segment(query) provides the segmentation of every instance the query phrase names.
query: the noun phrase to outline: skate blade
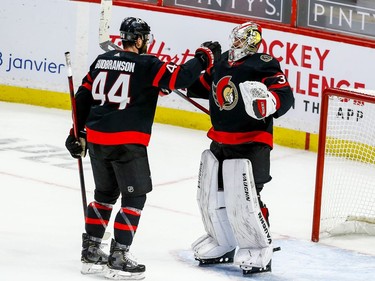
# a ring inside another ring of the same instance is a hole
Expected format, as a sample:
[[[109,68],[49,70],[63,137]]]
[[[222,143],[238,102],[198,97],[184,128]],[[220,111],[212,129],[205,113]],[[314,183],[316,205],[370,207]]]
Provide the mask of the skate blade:
[[[104,273],[107,269],[106,265],[95,264],[91,263],[82,263],[81,273],[85,275],[88,274],[95,274]]]
[[[109,269],[105,275],[105,278],[113,280],[141,280],[145,278],[145,273],[143,272],[137,273],[125,272],[125,271]]]
[[[233,258],[235,251],[235,249],[227,253],[220,257],[214,258],[199,258],[196,254],[195,256],[195,260],[199,261],[199,266],[204,266],[216,264],[224,264],[233,263],[234,259]]]
[[[203,266],[209,266],[219,264],[228,264],[233,263],[233,258],[225,258],[207,259],[203,259],[195,258],[195,260],[199,261],[199,266],[205,267]]]
[[[241,266],[240,267],[243,271],[243,276],[249,276],[255,274],[269,272],[273,271],[271,269],[271,264],[269,264],[265,267],[261,268],[257,267]]]

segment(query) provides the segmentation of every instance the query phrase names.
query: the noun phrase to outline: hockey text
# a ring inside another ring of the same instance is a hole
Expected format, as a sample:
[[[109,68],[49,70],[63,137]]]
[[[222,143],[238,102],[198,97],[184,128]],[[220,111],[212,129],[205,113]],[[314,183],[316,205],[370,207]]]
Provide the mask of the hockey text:
[[[250,198],[248,184],[247,177],[246,173],[243,173],[243,183],[245,195],[246,201],[250,201]]]
[[[184,50],[182,53],[178,54],[173,54],[173,55],[169,53],[170,48],[167,47],[165,42],[163,41],[162,40],[159,44],[156,40],[153,40],[153,43],[149,46],[147,54],[153,55],[159,58],[161,61],[166,62],[172,62],[178,64],[183,64],[190,59],[194,57],[194,52],[189,49]],[[110,35],[110,38],[113,43],[121,47],[122,45],[120,36],[116,35]]]
[[[98,60],[95,66],[96,69],[115,70],[117,71],[134,72],[135,67],[135,63],[134,62],[130,62],[113,60],[107,60],[101,59],[99,60]]]
[[[258,215],[258,217],[262,225],[264,231],[267,237],[268,243],[270,244],[272,243],[272,239],[270,234],[269,231],[267,224],[265,221],[265,220],[261,212],[259,212]]]
[[[14,57],[13,59],[13,54],[9,54],[9,58],[6,60],[4,59],[2,51],[0,54],[0,66],[4,64],[5,60],[7,62],[7,65],[5,65],[6,71],[7,72],[14,70],[24,70],[42,72],[56,74],[60,74],[62,68],[66,66],[64,64],[60,64],[53,62],[49,62],[47,58],[45,58],[42,60],[38,60],[27,58],[27,59],[19,57]]]
[[[340,3],[343,1],[321,0],[310,0],[309,5],[309,9],[312,14],[308,19],[308,26],[316,27],[325,29],[329,28],[335,30],[339,30],[355,34],[357,33],[370,35],[374,37],[375,33],[373,26],[373,21],[375,17],[375,10],[361,5],[358,1],[353,1],[353,5]]]
[[[336,49],[328,48],[318,44],[314,45],[304,44],[291,41],[272,40],[272,41],[263,40],[259,51],[270,54],[274,57],[281,63],[287,78],[295,95],[296,100],[293,108],[309,114],[320,115],[320,97],[324,89],[331,87],[336,88],[347,87],[357,89],[362,89],[366,88],[365,82],[353,80],[351,76],[343,77],[335,77],[335,73],[329,69],[333,63],[332,61],[340,51]],[[351,113],[345,114],[347,116]]]
[[[269,54],[274,57],[280,62],[284,62],[285,64],[297,66],[309,69],[313,67],[313,63],[317,61],[318,69],[323,70],[325,65],[325,61],[330,53],[330,49],[321,49],[316,47],[289,42],[285,43],[279,40],[274,40],[267,44],[267,42],[263,40],[262,43],[262,49],[261,51]]]
[[[193,8],[205,9],[213,11],[219,11],[232,14],[243,15],[266,19],[276,21],[282,21],[282,11],[283,1],[265,0],[249,0],[245,1],[241,0],[231,0],[227,1],[219,0],[175,0],[175,4],[178,6],[195,7]]]
[[[278,40],[269,41],[263,40],[261,45],[260,52],[268,53],[276,58],[281,63],[285,64],[285,73],[293,89],[296,94],[305,95],[315,97],[319,97],[323,90],[328,87],[351,87],[357,89],[365,88],[365,83],[357,81],[351,81],[348,79],[341,79],[327,76],[321,74],[327,72],[326,68],[330,66],[330,60],[329,62],[331,51],[333,50],[314,46],[289,42],[285,42]],[[314,72],[303,71],[303,69],[314,70]],[[305,106],[310,106],[310,104],[305,104]]]
[[[337,111],[337,117],[343,120],[354,120],[357,122],[362,119],[364,118],[364,114],[362,110],[356,110],[349,108],[345,108],[339,107]]]

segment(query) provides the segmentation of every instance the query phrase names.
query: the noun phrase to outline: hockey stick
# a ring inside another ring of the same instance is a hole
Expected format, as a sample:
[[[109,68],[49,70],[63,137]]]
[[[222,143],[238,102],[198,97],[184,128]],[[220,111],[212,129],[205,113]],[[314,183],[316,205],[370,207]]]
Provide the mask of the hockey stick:
[[[71,104],[72,112],[74,135],[77,140],[79,140],[76,111],[76,105],[74,95],[74,89],[72,73],[71,60],[70,52],[66,52],[65,54],[68,77]],[[85,187],[84,176],[82,160],[81,156],[80,158],[76,159],[78,160],[78,166],[80,181],[81,193],[83,208],[84,216],[84,220],[86,219],[87,203]]]
[[[210,114],[209,110],[204,107],[181,92],[178,90],[176,89],[172,91],[184,99],[189,102],[200,110],[208,115],[210,115]]]
[[[115,44],[110,40],[109,31],[109,23],[111,18],[112,0],[101,0],[101,11],[99,25],[99,44],[101,48],[105,51],[118,50],[123,50],[119,46]],[[205,113],[209,115],[209,110],[204,107],[184,94],[176,89],[172,91]]]

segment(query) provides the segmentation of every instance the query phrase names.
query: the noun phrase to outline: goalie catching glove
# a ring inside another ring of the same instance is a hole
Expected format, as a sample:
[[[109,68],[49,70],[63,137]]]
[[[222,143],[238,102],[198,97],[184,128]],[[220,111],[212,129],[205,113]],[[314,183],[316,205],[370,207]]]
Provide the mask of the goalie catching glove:
[[[79,141],[75,138],[73,129],[71,129],[69,135],[66,140],[65,145],[67,149],[70,153],[72,157],[77,159],[86,156],[87,149],[86,140],[86,132],[84,131],[80,131],[79,134]]]
[[[276,98],[273,93],[268,90],[265,84],[257,81],[246,81],[239,84],[241,94],[245,105],[245,109],[248,115],[253,118],[259,120],[267,117],[276,112],[278,106]]]
[[[202,65],[205,70],[208,69],[213,66],[214,63],[220,60],[221,56],[221,45],[216,41],[214,42],[210,41],[206,41],[208,42],[204,42],[196,51],[195,54],[195,58],[199,59],[200,60]]]

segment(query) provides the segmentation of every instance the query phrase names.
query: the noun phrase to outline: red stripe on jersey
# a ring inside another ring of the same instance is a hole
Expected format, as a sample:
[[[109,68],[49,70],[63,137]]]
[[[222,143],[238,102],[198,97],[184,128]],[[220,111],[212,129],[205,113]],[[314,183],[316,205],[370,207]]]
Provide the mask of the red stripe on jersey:
[[[272,134],[269,133],[264,131],[257,131],[247,132],[235,133],[229,132],[215,131],[212,127],[207,134],[209,138],[219,143],[236,145],[234,144],[242,144],[252,142],[258,142],[267,144],[272,147],[273,147],[273,138]]]
[[[126,208],[122,208],[122,210],[125,214],[129,214],[135,216],[139,216],[141,215],[140,211],[136,211],[131,209]]]
[[[206,80],[204,79],[204,75],[201,75],[199,79],[201,84],[202,84],[202,86],[208,90],[210,90],[210,86]]]
[[[85,78],[85,80],[88,80],[81,85],[87,89],[87,90],[91,91],[92,89],[92,83],[93,81],[89,73],[88,73]]]
[[[170,90],[174,90],[175,89],[175,85],[177,77],[178,74],[180,70],[180,66],[177,66],[177,67],[173,72],[170,80],[169,87]]]
[[[86,76],[86,78],[89,82],[93,82],[93,80],[89,72]]]
[[[166,62],[159,70],[154,79],[152,83],[153,86],[155,87],[159,87],[159,83],[166,70],[167,64]]]
[[[94,202],[92,202],[89,204],[98,209],[105,210],[109,211],[112,210],[112,207],[108,207],[100,204],[101,203]]]
[[[99,219],[95,219],[86,217],[85,222],[87,224],[102,225],[103,225],[103,221],[105,224],[106,225],[108,225],[108,220]]]
[[[114,223],[114,228],[120,230],[135,231],[136,231],[137,227],[137,226],[130,225],[126,224],[122,224],[117,222]]]
[[[288,82],[281,84],[274,84],[270,85],[268,89],[270,90],[277,89],[281,89],[285,87],[289,87],[290,86]]]
[[[92,89],[92,84],[86,82],[81,85],[87,89],[87,90],[91,91]]]
[[[276,101],[276,110],[277,110],[279,109],[281,104],[280,105],[280,100],[278,94],[276,92],[272,91],[269,92],[275,97]]]
[[[150,140],[150,134],[134,131],[112,132],[101,132],[90,129],[86,127],[87,137],[87,141],[92,143],[104,145],[110,145],[133,144],[139,144],[147,146]]]

